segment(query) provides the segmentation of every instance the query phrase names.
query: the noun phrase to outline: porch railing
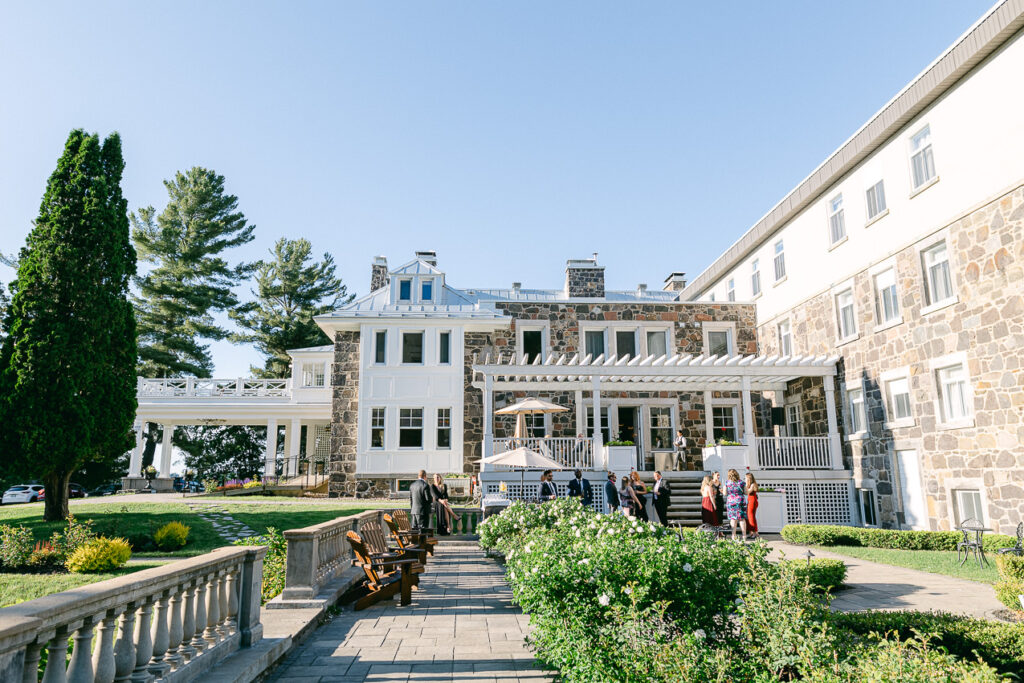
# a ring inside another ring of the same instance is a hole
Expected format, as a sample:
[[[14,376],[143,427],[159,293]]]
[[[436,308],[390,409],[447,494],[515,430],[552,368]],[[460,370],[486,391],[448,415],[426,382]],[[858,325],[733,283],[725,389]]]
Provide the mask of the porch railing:
[[[233,379],[214,379],[188,377],[184,378],[138,378],[137,394],[138,398],[289,398],[291,394],[290,379],[286,378],[262,379],[241,378]]]
[[[830,449],[830,438],[826,436],[815,436],[811,437],[756,437],[758,469],[830,469],[832,465]]]
[[[569,469],[593,469],[595,465],[593,439],[568,437],[548,438],[529,437],[525,438],[495,439],[493,452],[495,455],[518,448],[523,447],[541,454],[557,462],[563,467]]]
[[[249,647],[261,639],[260,606],[263,560],[267,549],[263,546],[244,548],[229,547],[148,570],[28,601],[4,609],[0,621],[0,680],[36,682],[43,648],[48,653],[43,681],[130,681],[190,680],[242,647]],[[69,665],[65,662],[70,638],[73,642]]]

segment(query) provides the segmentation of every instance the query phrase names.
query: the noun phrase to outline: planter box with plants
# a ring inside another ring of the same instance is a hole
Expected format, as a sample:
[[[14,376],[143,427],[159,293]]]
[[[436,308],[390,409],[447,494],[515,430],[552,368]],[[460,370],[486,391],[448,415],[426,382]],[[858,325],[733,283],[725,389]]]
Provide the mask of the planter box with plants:
[[[705,446],[703,450],[703,457],[704,469],[708,471],[718,471],[723,475],[730,469],[736,469],[741,472],[750,467],[747,447],[740,443],[731,441],[721,440],[716,443],[712,442]]]
[[[605,444],[606,468],[619,474],[627,473],[632,469],[636,467],[636,450],[635,443],[631,441],[613,440]]]

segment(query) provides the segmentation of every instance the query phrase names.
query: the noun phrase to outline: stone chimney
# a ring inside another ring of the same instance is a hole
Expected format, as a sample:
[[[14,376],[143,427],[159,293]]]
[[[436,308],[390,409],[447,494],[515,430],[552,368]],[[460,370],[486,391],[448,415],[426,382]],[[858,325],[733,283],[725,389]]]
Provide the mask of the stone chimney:
[[[389,283],[387,260],[385,256],[378,256],[374,258],[371,270],[370,292],[375,291],[384,287]]]
[[[436,251],[431,250],[429,251],[419,251],[415,252],[416,259],[423,261],[434,267],[437,267],[437,256]]]
[[[571,259],[567,261],[565,288],[566,296],[572,298],[605,298],[605,288],[604,267],[597,264],[597,255],[596,253],[589,259]]]
[[[673,272],[665,279],[665,283],[663,287],[663,291],[671,291],[678,292],[683,290],[686,286],[685,272]]]
[[[646,283],[640,283],[637,287],[636,294],[638,298],[646,297],[647,293],[647,289],[648,287]]]

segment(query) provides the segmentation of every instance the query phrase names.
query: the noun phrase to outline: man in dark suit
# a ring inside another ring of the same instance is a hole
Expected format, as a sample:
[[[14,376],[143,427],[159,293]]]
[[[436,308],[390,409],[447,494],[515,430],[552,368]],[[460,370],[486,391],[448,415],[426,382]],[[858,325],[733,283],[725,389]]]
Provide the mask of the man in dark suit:
[[[614,472],[608,472],[608,478],[604,484],[605,494],[606,510],[609,515],[619,509],[619,497],[618,490],[616,486],[616,476]]]
[[[411,499],[411,522],[413,527],[420,529],[429,527],[430,515],[433,502],[429,485],[426,479],[426,474],[425,470],[420,470],[418,474],[418,479],[412,483],[409,490]]]
[[[584,507],[589,507],[592,502],[592,490],[589,481],[583,478],[581,470],[577,469],[574,472],[575,478],[569,482],[567,493],[568,497],[581,498],[581,502]]]
[[[540,498],[542,502],[557,499],[557,491],[553,481],[553,476],[551,470],[548,470],[543,473],[541,477]]]
[[[653,488],[654,504],[660,523],[664,525],[668,524],[668,510],[670,503],[671,490],[668,481],[663,478],[661,472],[657,471],[654,474],[655,482]]]

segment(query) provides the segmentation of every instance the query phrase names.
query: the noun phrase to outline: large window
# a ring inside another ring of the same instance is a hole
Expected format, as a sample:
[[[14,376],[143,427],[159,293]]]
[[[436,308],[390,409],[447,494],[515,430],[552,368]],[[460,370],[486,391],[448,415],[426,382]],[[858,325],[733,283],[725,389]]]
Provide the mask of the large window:
[[[411,301],[412,295],[412,280],[399,280],[399,301],[406,302]]]
[[[926,300],[928,305],[936,305],[954,298],[947,248],[945,239],[922,251],[922,260],[926,290]]]
[[[847,390],[848,425],[849,431],[851,436],[866,432],[866,420],[863,388],[858,388]]]
[[[897,321],[900,317],[900,311],[898,299],[895,272],[894,268],[889,268],[874,276],[876,296],[876,313],[879,324]]]
[[[786,275],[785,260],[783,240],[778,240],[774,246],[774,269],[775,281],[777,282],[783,279]]]
[[[727,330],[712,330],[708,332],[708,354],[718,356],[729,355],[729,342],[730,332]]]
[[[375,449],[381,449],[385,448],[385,439],[386,409],[382,407],[371,408],[371,439],[370,448]]]
[[[525,419],[526,437],[541,438],[546,437],[546,419],[544,414],[526,414],[523,416]]]
[[[845,223],[842,193],[832,198],[829,202],[829,224],[830,244],[835,244],[843,240],[846,236]]]
[[[585,353],[590,355],[595,359],[599,356],[605,353],[605,333],[601,330],[589,330],[585,332]]]
[[[406,332],[402,334],[402,362],[408,364],[423,364],[423,346],[424,332]]]
[[[615,330],[616,349],[616,353],[619,358],[634,358],[637,354],[637,350],[636,331],[632,329],[627,330]]]
[[[385,364],[386,362],[387,331],[377,331],[375,336],[374,362],[377,364]]]
[[[421,282],[421,301],[433,301],[433,280],[428,279]]]
[[[542,348],[543,334],[542,330],[523,330],[522,334],[523,346],[522,351],[525,356],[525,362],[530,363],[542,355]]]
[[[779,350],[780,355],[785,356],[792,356],[793,352],[792,342],[791,325],[790,320],[787,319],[782,321],[778,324]]]
[[[668,332],[663,330],[646,331],[647,351],[648,355],[659,357],[663,355],[667,355],[668,347],[667,342]]]
[[[836,309],[838,334],[840,340],[845,340],[857,335],[853,298],[853,293],[852,288],[841,291],[835,295],[835,305]]]
[[[325,362],[304,362],[302,365],[302,387],[325,387]]]
[[[900,377],[887,382],[887,386],[890,409],[890,415],[893,421],[907,419],[912,417],[911,410],[909,382],[908,377]]]
[[[869,221],[881,215],[887,208],[884,189],[884,182],[880,180],[866,191],[867,215]]]
[[[714,437],[716,441],[726,440],[731,441],[738,441],[737,407],[734,405],[720,405],[716,406],[712,406],[712,424]]]
[[[730,278],[727,283],[727,301],[736,301],[735,284],[735,279]]]
[[[914,189],[920,188],[936,177],[934,161],[930,136],[930,127],[926,126],[911,138],[911,160],[913,185]]]
[[[751,263],[751,287],[752,297],[757,297],[761,291],[761,279],[758,259],[753,259]]]
[[[451,408],[439,408],[437,411],[437,449],[451,449]]]
[[[443,331],[439,333],[439,364],[446,365],[451,363],[451,332],[447,331]]]
[[[951,422],[970,418],[972,414],[972,407],[965,369],[962,363],[951,365],[937,369],[936,376],[939,395],[942,422]]]
[[[401,408],[399,418],[399,447],[404,448],[422,448],[423,444],[423,408]]]
[[[975,520],[984,523],[984,512],[980,490],[962,489],[953,489],[955,520],[958,525],[962,524],[968,520]]]
[[[609,412],[607,407],[602,407],[600,412],[601,418],[601,427],[602,441],[606,444],[611,440],[610,435]],[[592,407],[587,407],[587,436],[592,436],[594,429],[594,415]]]
[[[672,408],[668,406],[653,406],[649,408],[650,422],[650,433],[652,448],[662,450],[670,450],[673,446],[672,415]]]

